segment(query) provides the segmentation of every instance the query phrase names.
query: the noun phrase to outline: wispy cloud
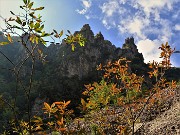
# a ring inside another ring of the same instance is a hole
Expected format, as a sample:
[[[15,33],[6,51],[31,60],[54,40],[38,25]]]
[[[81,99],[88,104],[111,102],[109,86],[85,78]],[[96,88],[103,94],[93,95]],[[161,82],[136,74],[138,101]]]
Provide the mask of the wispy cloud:
[[[174,27],[174,30],[179,31],[180,31],[180,24],[176,24]]]
[[[108,17],[114,16],[112,15],[115,13],[117,13],[119,8],[120,8],[119,5],[118,1],[117,0],[113,0],[111,1],[110,1],[106,3],[105,3],[101,6],[100,7],[102,11],[102,13],[103,13]]]
[[[81,10],[77,9],[76,11],[80,14],[83,14],[84,15],[88,10],[91,6],[91,1],[89,0],[81,0],[83,9]]]
[[[163,10],[172,10],[173,4],[177,2],[177,0],[152,0],[154,1],[150,0],[132,0],[132,3],[131,3],[133,7],[139,9],[143,10],[143,11],[146,15],[146,16],[150,17],[151,14],[154,14],[155,16],[159,16],[160,11]]]
[[[95,7],[89,7],[93,9],[98,8],[101,10],[99,12],[93,14],[98,14],[100,20],[103,25],[108,29],[114,28],[118,30],[121,35],[130,36],[134,36],[137,45],[139,50],[143,53],[146,63],[152,59],[159,60],[159,52],[157,48],[163,43],[170,42],[173,35],[177,35],[174,32],[180,31],[180,24],[176,22],[178,19],[180,12],[177,5],[180,4],[180,0],[123,0],[105,0],[101,1],[95,0],[94,1],[90,1],[94,4],[92,5],[99,4]],[[92,12],[90,13],[86,10],[85,15],[92,14]],[[177,12],[174,11],[176,6]]]

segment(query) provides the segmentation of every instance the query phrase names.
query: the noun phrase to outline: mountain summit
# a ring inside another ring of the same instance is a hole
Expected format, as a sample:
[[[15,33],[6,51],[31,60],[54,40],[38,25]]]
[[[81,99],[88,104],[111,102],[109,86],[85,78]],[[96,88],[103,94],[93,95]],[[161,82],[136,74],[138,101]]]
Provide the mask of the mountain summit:
[[[122,57],[126,57],[127,59],[132,60],[136,58],[137,57],[141,58],[140,59],[139,63],[143,64],[143,57],[141,53],[139,53],[137,47],[134,42],[134,38],[133,37],[129,38],[126,39],[124,44],[122,48],[118,48],[109,41],[104,39],[104,35],[100,32],[95,35],[95,36],[90,27],[88,24],[85,24],[80,31],[76,31],[75,34],[79,33],[83,35],[87,40],[85,47],[81,47],[77,46],[75,50],[75,52],[70,52],[70,46],[63,44],[58,48],[58,54],[54,54],[57,56],[52,56],[56,58],[56,63],[59,63],[59,70],[60,72],[61,70],[63,75],[70,77],[77,75],[80,79],[84,77],[87,77],[90,73],[95,71],[96,66],[101,63],[105,63],[104,64],[108,61],[116,60]],[[66,72],[66,74],[63,73],[64,72]]]

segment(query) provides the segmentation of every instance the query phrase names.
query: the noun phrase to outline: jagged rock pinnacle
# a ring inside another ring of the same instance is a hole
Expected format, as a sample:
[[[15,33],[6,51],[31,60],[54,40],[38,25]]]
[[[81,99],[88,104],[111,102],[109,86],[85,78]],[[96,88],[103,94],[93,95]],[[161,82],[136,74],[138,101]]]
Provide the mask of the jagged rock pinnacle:
[[[87,24],[83,25],[83,26],[79,32],[80,33],[88,40],[93,43],[94,41],[94,35],[93,31],[92,31],[90,26],[88,25],[90,24]]]
[[[138,53],[137,47],[134,42],[134,38],[132,37],[125,39],[125,43],[123,44],[122,49],[128,49],[132,50],[133,53]]]

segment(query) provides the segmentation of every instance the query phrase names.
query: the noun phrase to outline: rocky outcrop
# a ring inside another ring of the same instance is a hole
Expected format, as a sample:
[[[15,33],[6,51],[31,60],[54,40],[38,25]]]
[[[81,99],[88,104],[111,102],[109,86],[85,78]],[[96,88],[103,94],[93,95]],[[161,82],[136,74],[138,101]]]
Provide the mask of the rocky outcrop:
[[[139,53],[137,47],[134,42],[134,38],[133,37],[125,39],[125,43],[123,44],[122,49],[123,53],[122,51],[123,57],[128,57],[126,58],[133,59],[137,53],[138,55]]]
[[[94,35],[93,31],[92,31],[90,26],[88,25],[90,24],[85,24],[81,29],[80,31],[76,31],[75,34],[78,33],[82,34],[85,39],[86,37],[86,41],[87,40],[90,42],[94,42]]]
[[[85,24],[80,31],[77,31],[73,34],[81,33],[87,40],[85,47],[81,47],[77,46],[75,52],[70,52],[71,48],[67,45],[63,43],[59,49],[59,54],[60,54],[56,62],[59,63],[63,63],[59,65],[59,71],[63,71],[61,75],[64,75],[70,77],[77,75],[80,79],[87,76],[88,75],[95,71],[96,66],[101,63],[105,63],[108,61],[116,60],[120,58],[121,57],[125,57],[129,59],[130,60],[134,59],[136,56],[143,55],[139,53],[137,48],[134,42],[134,38],[133,37],[129,38],[126,39],[124,44],[123,45],[122,50],[121,48],[117,48],[109,41],[104,39],[104,35],[100,32],[95,35],[95,36],[90,27],[88,24]],[[143,58],[142,56],[142,61],[140,62],[143,62]],[[64,72],[66,72],[66,74],[63,73]]]
[[[159,135],[179,135],[180,133],[180,87],[179,85],[175,91],[175,95],[169,99],[168,99],[164,105],[161,109],[162,111],[158,114],[157,114],[153,120],[144,123],[143,125],[142,123],[136,124],[136,130],[137,128],[136,134],[139,135]],[[168,105],[170,107],[166,108],[168,107],[164,107]],[[146,114],[145,116],[147,116]]]

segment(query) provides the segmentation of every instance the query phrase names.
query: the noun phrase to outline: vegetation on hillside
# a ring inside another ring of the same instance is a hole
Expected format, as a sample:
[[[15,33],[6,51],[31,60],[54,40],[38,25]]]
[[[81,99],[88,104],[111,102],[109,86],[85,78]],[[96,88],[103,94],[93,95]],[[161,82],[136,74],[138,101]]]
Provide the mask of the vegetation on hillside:
[[[164,44],[159,48],[161,52],[160,56],[163,60],[159,63],[154,61],[148,64],[149,70],[143,62],[139,65],[138,60],[142,61],[142,55],[138,54],[132,56],[130,52],[129,58],[133,57],[132,61],[124,58],[110,60],[106,63],[100,64],[97,68],[98,72],[91,71],[92,74],[97,73],[99,78],[87,85],[88,79],[83,78],[83,82],[76,75],[74,78],[62,77],[52,70],[53,66],[46,66],[44,70],[45,75],[40,74],[42,68],[44,68],[43,64],[51,64],[51,58],[45,55],[43,51],[43,45],[47,44],[43,38],[47,36],[54,38],[60,38],[63,34],[63,30],[59,33],[55,30],[51,33],[44,32],[44,26],[41,15],[36,15],[36,11],[45,9],[42,7],[34,8],[32,0],[23,0],[24,5],[19,7],[24,11],[24,15],[18,15],[11,11],[12,17],[5,20],[6,28],[1,35],[4,41],[0,43],[1,47],[8,46],[16,51],[19,50],[21,56],[14,60],[12,55],[6,56],[6,49],[0,49],[1,58],[0,63],[1,63],[0,78],[1,87],[0,92],[0,118],[3,123],[0,131],[3,134],[19,134],[23,135],[28,134],[45,134],[49,133],[70,135],[71,134],[135,134],[135,127],[136,123],[141,122],[144,113],[150,114],[156,109],[162,106],[168,98],[173,96],[176,85],[176,81],[168,80],[163,76],[167,76],[166,71],[171,71],[170,57],[174,51],[168,43]],[[87,43],[81,33],[72,34],[68,30],[68,35],[64,40],[66,45],[58,54],[64,57],[57,57],[64,63],[63,58],[69,55],[64,56],[64,53],[73,53],[74,59],[77,59],[78,53],[83,54],[86,50],[79,48]],[[43,97],[43,95],[49,95],[49,101],[45,100],[43,104],[42,114],[32,112],[33,102],[37,97]],[[108,48],[109,41],[105,41],[101,33],[94,39],[100,44],[104,44]],[[81,118],[74,118],[78,115],[73,115],[75,108],[71,104],[75,102],[79,103],[79,107]],[[101,46],[100,49],[106,51],[102,54],[109,58],[110,55],[106,48]],[[20,45],[18,49],[16,47],[6,45],[13,43]],[[80,82],[85,84],[85,89],[83,92]],[[122,53],[127,53],[132,50],[124,49]],[[150,85],[147,85],[148,76],[149,75]],[[132,44],[125,44],[126,49]],[[73,101],[69,100],[67,96],[72,97]],[[60,86],[65,87],[63,90],[59,89]],[[57,62],[52,65],[58,67]],[[134,40],[131,37],[127,42]],[[11,25],[13,21],[17,25]],[[61,101],[53,101],[59,98]],[[142,69],[142,72],[135,69]],[[131,48],[136,52],[136,48]],[[139,67],[143,65],[144,69]],[[20,35],[17,31],[21,31]],[[62,66],[59,70],[63,70]],[[78,96],[82,93],[82,97]],[[52,52],[55,47],[52,47]],[[68,91],[69,88],[73,91]],[[79,88],[78,90],[74,88]]]

